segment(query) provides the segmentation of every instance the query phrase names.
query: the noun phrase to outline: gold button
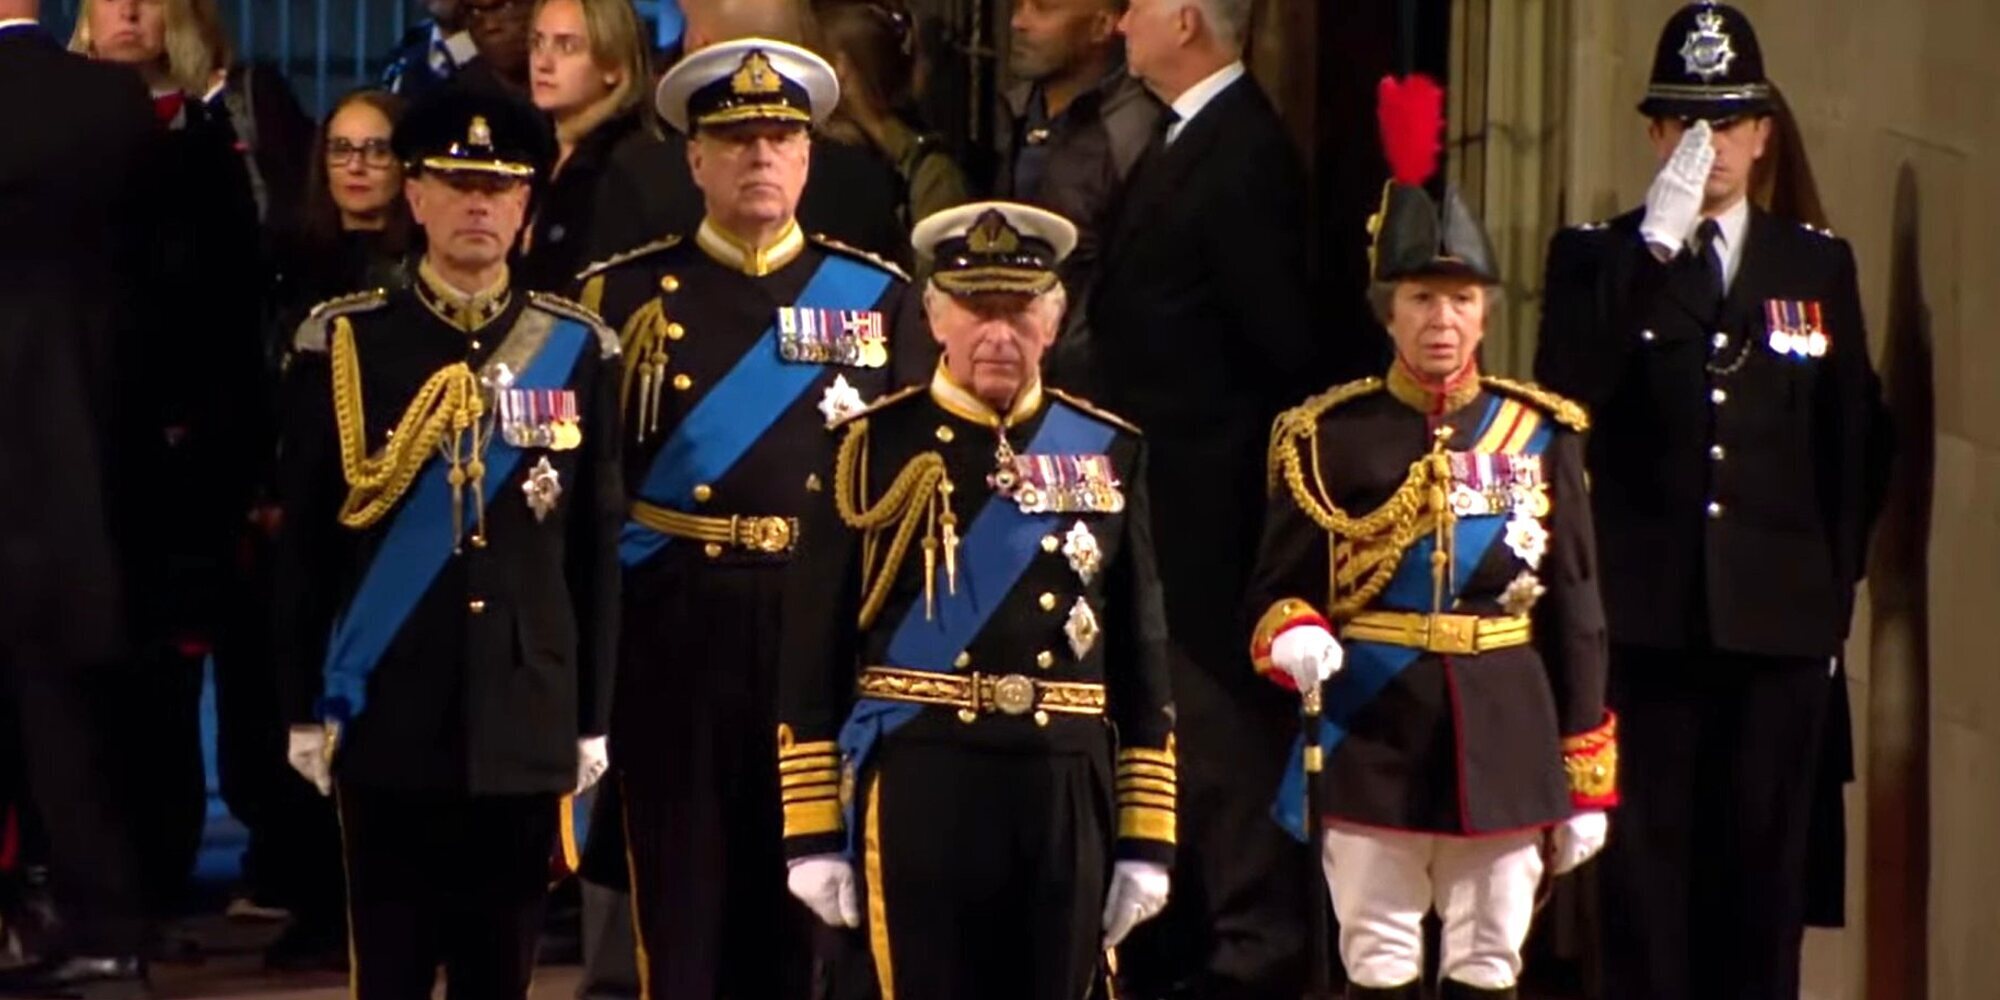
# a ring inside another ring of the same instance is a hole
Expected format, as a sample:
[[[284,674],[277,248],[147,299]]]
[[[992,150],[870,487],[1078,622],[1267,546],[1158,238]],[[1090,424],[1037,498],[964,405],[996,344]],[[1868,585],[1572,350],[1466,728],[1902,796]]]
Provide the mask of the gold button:
[[[483,614],[486,609],[486,602],[482,599],[473,599],[468,604],[468,608],[471,613],[476,615]]]
[[[971,658],[969,652],[962,652],[954,659],[954,667],[957,669],[964,669],[971,665]]]
[[[970,709],[960,709],[957,714],[959,721],[966,724],[971,724],[977,720],[977,714]]]
[[[936,428],[935,435],[937,440],[942,443],[951,443],[955,438],[955,433],[951,427],[945,425],[941,425]]]
[[[1049,535],[1042,539],[1041,546],[1044,551],[1048,553],[1053,553],[1057,552],[1061,544],[1060,540],[1054,535]]]
[[[1050,717],[1048,712],[1039,710],[1034,713],[1033,719],[1038,727],[1047,727],[1050,723]]]
[[[673,275],[665,275],[660,280],[660,287],[662,291],[671,294],[678,291],[681,284],[679,279]]]
[[[691,377],[684,373],[676,375],[673,380],[674,389],[681,391],[686,391],[692,387],[693,381]]]
[[[1050,652],[1045,650],[1038,653],[1035,661],[1038,668],[1046,670],[1052,668],[1054,664],[1054,655]]]
[[[475,535],[470,536],[469,541],[474,549],[485,549],[489,543],[483,535]]]
[[[470,345],[471,350],[476,351],[482,348],[481,342],[477,340],[473,340]]]
[[[666,329],[666,334],[669,339],[677,341],[681,339],[685,336],[685,329],[681,324],[675,323],[669,323]]]
[[[719,558],[723,551],[723,546],[718,543],[711,542],[704,545],[704,552],[707,557],[711,559]]]
[[[692,493],[693,499],[699,503],[706,503],[712,498],[712,488],[706,484],[701,484],[694,487]]]
[[[1052,611],[1056,608],[1057,598],[1051,593],[1046,593],[1040,594],[1039,603],[1043,611]]]

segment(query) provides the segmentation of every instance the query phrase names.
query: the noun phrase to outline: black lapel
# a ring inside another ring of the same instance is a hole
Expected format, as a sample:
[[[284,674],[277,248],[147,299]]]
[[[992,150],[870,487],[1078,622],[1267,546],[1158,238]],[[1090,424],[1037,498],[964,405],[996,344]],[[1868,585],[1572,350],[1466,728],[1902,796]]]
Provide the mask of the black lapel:
[[[1220,136],[1224,122],[1236,113],[1235,105],[1241,96],[1241,88],[1255,85],[1247,74],[1221,92],[1184,127],[1172,144],[1162,147],[1163,135],[1157,138],[1136,164],[1118,215],[1114,239],[1107,244],[1107,263],[1118,256],[1120,249],[1128,245],[1131,234],[1145,224],[1156,204],[1182,189],[1181,180],[1193,166],[1201,162]]]

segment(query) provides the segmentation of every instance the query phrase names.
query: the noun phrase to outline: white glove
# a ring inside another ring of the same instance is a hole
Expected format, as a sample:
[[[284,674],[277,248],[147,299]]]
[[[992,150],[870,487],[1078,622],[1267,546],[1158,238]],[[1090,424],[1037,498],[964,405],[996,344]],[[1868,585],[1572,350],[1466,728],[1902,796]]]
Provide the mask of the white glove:
[[[606,736],[581,737],[578,742],[578,757],[577,782],[574,794],[580,796],[596,784],[607,771],[609,762]]]
[[[1715,160],[1712,128],[1705,119],[1687,130],[1674,152],[1655,177],[1645,199],[1646,212],[1640,227],[1642,237],[1664,261],[1679,253],[1699,223],[1707,179]]]
[[[1171,880],[1168,870],[1161,864],[1144,861],[1116,861],[1102,919],[1104,949],[1114,948],[1139,924],[1158,914],[1168,901]]]
[[[287,761],[292,768],[315,787],[323,796],[331,794],[332,786],[326,729],[317,725],[293,725],[288,732]]]
[[[1344,650],[1329,631],[1319,625],[1298,625],[1284,631],[1271,642],[1270,661],[1292,679],[1294,689],[1301,692],[1314,689],[1340,671],[1344,662]]]
[[[1608,834],[1608,817],[1605,812],[1593,810],[1578,813],[1554,828],[1553,849],[1550,865],[1552,874],[1560,876],[1570,872],[1597,854],[1605,845]]]
[[[856,880],[851,864],[841,855],[828,854],[796,859],[789,864],[788,887],[790,893],[806,904],[821,921],[832,927],[859,928],[861,921]]]

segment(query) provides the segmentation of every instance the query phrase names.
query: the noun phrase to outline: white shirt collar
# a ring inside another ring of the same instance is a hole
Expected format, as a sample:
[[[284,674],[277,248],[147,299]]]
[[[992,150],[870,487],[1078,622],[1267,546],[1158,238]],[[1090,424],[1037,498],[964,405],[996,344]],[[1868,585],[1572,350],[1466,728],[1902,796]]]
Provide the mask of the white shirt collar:
[[[1179,118],[1167,129],[1166,142],[1170,145],[1195,117],[1221,93],[1245,75],[1246,69],[1242,61],[1238,59],[1190,87],[1170,103],[1171,109]]]
[[[1740,267],[1749,219],[1749,199],[1745,196],[1715,219],[1719,229],[1717,250],[1723,267],[1723,280],[1725,292],[1729,290]]]

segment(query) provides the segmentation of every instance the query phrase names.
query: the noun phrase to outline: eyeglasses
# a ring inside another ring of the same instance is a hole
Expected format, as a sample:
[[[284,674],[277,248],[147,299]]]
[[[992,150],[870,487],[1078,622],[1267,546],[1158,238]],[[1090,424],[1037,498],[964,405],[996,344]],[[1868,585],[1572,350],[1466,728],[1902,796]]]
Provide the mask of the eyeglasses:
[[[538,32],[531,39],[530,50],[533,55],[555,54],[566,58],[590,51],[588,40],[582,36],[573,34],[545,34]]]
[[[357,156],[367,167],[384,168],[396,163],[395,156],[388,139],[374,138],[357,143],[345,138],[333,138],[327,142],[325,158],[330,165],[341,166],[351,163]]]

